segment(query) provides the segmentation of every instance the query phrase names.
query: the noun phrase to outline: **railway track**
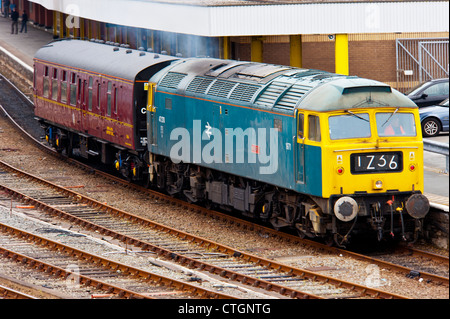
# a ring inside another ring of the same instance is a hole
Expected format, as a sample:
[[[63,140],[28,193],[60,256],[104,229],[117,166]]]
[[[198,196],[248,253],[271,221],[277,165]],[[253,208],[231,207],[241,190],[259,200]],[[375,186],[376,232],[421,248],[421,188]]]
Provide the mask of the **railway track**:
[[[7,225],[0,222],[0,254],[4,257],[59,278],[69,281],[75,278],[75,284],[91,286],[98,290],[103,290],[108,294],[117,298],[140,299],[174,298],[179,299],[193,298],[222,299],[234,299],[231,296],[207,290],[200,287],[159,275],[84,251]]]
[[[336,298],[343,297],[404,298],[398,295],[340,280],[327,276],[282,264],[253,255],[153,222],[100,203],[75,192],[45,181],[0,162],[1,167],[0,176],[1,189],[28,205],[32,205],[51,214],[99,233],[121,241],[127,245],[133,245],[152,252],[182,265],[204,271],[257,288],[273,291],[285,297],[296,298]]]
[[[24,293],[8,287],[1,285],[0,286],[0,299],[36,299],[34,296],[27,294]]]

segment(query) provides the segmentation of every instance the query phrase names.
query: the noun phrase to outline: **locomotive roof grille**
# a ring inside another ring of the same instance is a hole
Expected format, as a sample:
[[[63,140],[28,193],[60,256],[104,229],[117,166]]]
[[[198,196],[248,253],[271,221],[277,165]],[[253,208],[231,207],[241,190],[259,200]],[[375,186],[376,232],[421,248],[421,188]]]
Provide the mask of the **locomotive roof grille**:
[[[416,107],[414,103],[402,94],[384,83],[355,76],[347,76],[314,69],[303,69],[250,62],[239,62],[227,60],[190,58],[182,60],[178,63],[174,63],[170,71],[162,76],[160,85],[177,89],[188,95],[200,95],[208,100],[227,99],[232,103],[241,102],[251,104],[256,108],[273,108],[290,112],[296,108],[324,112],[353,108],[376,107]]]
[[[170,88],[177,89],[179,84],[187,75],[187,74],[180,73],[174,72],[169,72],[161,81],[159,84],[160,86]]]
[[[312,87],[310,86],[298,84],[294,84],[287,90],[282,95],[278,100],[274,106],[277,107],[286,108],[290,109],[294,108],[301,99]]]
[[[227,98],[232,89],[236,86],[236,84],[238,83],[221,80],[216,80],[212,85],[209,90],[207,94],[210,95],[223,98]]]
[[[206,94],[206,92],[208,88],[214,79],[213,78],[209,78],[199,77],[197,76],[190,82],[185,92],[189,92],[199,94]]]
[[[239,83],[234,89],[230,96],[230,99],[246,102],[251,102],[252,99],[255,94],[260,88],[260,86],[256,85],[247,84],[241,83]]]
[[[290,85],[291,84],[283,82],[277,81],[272,81],[266,88],[263,92],[257,99],[255,102],[256,104],[270,107],[274,105],[281,95]]]
[[[186,93],[187,92],[198,94],[203,94],[216,97],[224,98],[228,98],[234,100],[245,102],[251,102],[255,94],[262,86],[256,85],[236,82],[219,79],[209,78],[204,77],[196,76],[189,84],[186,89]]]

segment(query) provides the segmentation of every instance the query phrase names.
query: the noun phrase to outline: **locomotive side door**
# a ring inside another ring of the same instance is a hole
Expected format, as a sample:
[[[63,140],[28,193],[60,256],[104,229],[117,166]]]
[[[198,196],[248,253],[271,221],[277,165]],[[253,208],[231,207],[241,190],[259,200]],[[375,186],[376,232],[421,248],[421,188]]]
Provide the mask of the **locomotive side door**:
[[[304,167],[305,161],[305,147],[304,143],[305,139],[304,122],[304,118],[305,118],[304,114],[296,110],[295,120],[296,122],[296,133],[294,137],[294,174],[296,183],[303,184],[305,183],[305,165]]]
[[[148,88],[148,96],[147,111],[148,115],[147,119],[148,119],[147,125],[148,137],[148,144],[151,145],[155,145],[156,147],[157,141],[157,128],[156,113],[155,98],[156,84],[154,83],[149,83]]]

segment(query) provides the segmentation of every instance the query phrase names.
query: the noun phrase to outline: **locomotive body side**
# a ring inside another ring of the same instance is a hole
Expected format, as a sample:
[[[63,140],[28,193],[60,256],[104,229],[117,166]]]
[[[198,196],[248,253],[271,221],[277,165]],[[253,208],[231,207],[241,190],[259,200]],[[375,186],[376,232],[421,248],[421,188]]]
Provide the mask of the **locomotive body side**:
[[[149,150],[154,158],[150,167],[157,179],[157,185],[172,194],[180,194],[192,201],[203,201],[221,208],[239,210],[242,214],[270,221],[275,228],[292,227],[302,236],[333,238],[338,245],[344,243],[352,231],[375,231],[380,239],[387,233],[391,234],[418,229],[417,221],[425,216],[429,208],[427,200],[423,195],[423,148],[417,108],[409,99],[382,83],[355,77],[346,77],[314,70],[270,68],[266,65],[230,65],[229,61],[203,60],[204,68],[200,67],[200,61],[185,61],[166,69],[149,81],[154,90],[148,106]],[[381,131],[392,121],[402,120],[407,130],[406,134],[388,135]],[[238,99],[246,89],[250,91],[245,98]],[[403,219],[402,212],[408,212],[410,216]]]

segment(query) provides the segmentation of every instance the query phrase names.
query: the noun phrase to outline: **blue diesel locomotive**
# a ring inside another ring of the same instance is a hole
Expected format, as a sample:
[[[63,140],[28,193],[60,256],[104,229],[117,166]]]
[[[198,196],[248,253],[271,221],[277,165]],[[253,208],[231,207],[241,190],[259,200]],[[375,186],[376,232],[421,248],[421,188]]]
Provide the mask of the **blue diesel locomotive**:
[[[114,165],[119,172],[129,179],[150,184],[174,196],[269,222],[276,228],[293,228],[303,237],[321,237],[341,245],[348,241],[352,234],[369,233],[381,240],[386,235],[412,240],[416,239],[429,208],[428,200],[423,194],[423,145],[417,106],[409,99],[386,84],[353,76],[345,76],[322,71],[267,64],[207,58],[178,58],[87,41],[65,40],[51,43],[36,54],[35,68],[45,76],[35,78],[36,115],[46,130],[49,142],[61,151],[65,149],[70,153],[76,149],[83,157],[96,158],[106,165]],[[79,126],[91,122],[104,123],[102,127]],[[67,119],[47,116],[56,112],[67,115]],[[136,63],[139,67],[125,68]]]
[[[157,186],[173,195],[178,194],[193,202],[202,202],[228,210],[238,211],[247,216],[269,221],[275,228],[288,227],[296,229],[301,236],[332,238],[340,245],[346,242],[352,232],[373,232],[380,239],[386,234],[405,238],[416,234],[429,208],[428,198],[420,194],[423,190],[423,148],[416,105],[402,94],[381,82],[320,71],[265,64],[205,58],[195,58],[176,61],[150,79],[147,124],[150,170],[150,176]],[[396,123],[402,131],[390,131]]]

